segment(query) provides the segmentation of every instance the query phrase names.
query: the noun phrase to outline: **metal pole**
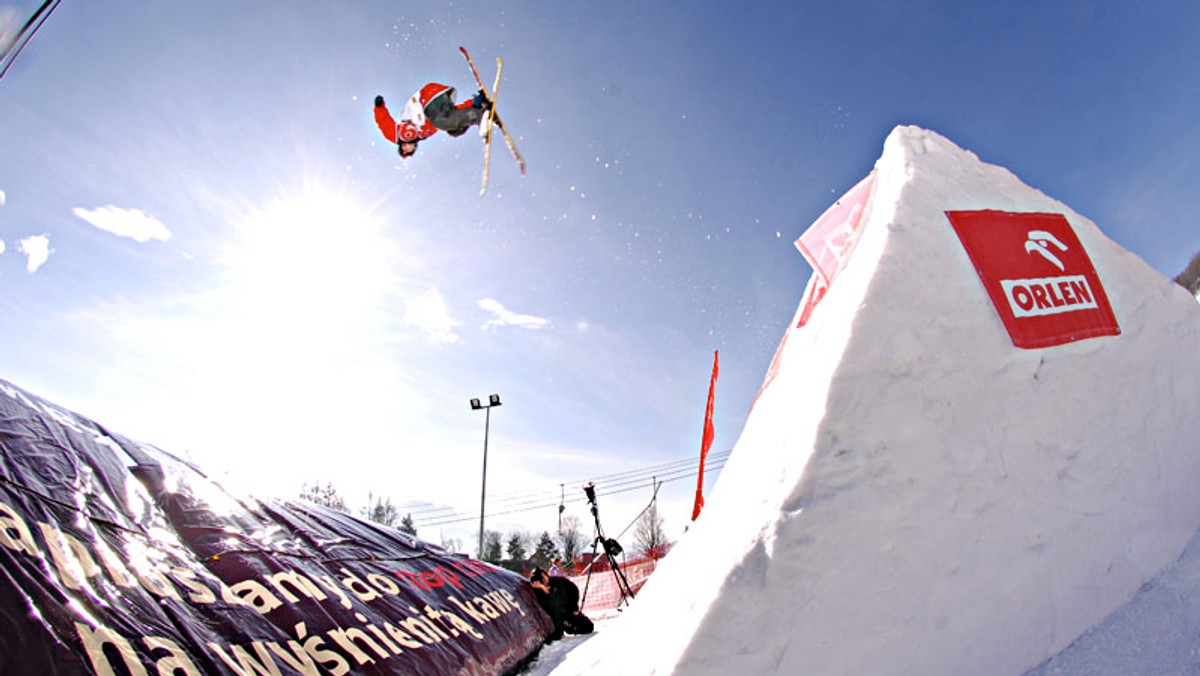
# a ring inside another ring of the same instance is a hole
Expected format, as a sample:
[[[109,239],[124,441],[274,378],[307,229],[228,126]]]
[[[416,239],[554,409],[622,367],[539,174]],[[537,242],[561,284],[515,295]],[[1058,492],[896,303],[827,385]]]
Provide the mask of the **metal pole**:
[[[480,561],[484,560],[484,523],[486,492],[486,483],[488,440],[490,424],[490,410],[491,406],[487,406],[485,413],[485,435],[483,451],[483,463],[482,476],[479,543],[478,556]]]

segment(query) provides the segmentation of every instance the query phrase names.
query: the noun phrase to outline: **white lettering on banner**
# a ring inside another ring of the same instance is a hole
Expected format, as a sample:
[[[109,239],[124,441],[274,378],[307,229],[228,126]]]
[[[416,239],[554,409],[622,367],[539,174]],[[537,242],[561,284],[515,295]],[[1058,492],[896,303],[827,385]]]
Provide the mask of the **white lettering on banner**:
[[[1031,279],[1001,280],[1000,283],[1015,318],[1051,315],[1096,308],[1097,304],[1087,279],[1082,274],[1057,277]]]

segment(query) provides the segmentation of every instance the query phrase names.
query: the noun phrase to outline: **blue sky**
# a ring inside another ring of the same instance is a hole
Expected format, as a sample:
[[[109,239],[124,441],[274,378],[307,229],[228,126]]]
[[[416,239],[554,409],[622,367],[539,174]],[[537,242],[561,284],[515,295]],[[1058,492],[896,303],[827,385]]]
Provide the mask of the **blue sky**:
[[[1069,205],[1164,275],[1175,276],[1200,247],[1193,213],[1199,184],[1200,8],[1185,2],[941,3],[600,3],[170,2],[61,4],[0,83],[0,333],[0,376],[120,431],[190,457],[219,477],[264,493],[294,494],[302,482],[331,481],[355,502],[371,490],[423,515],[424,504],[454,508],[464,521],[421,531],[423,537],[475,538],[484,416],[466,403],[496,391],[504,402],[490,418],[488,497],[552,496],[544,508],[489,518],[489,528],[542,531],[558,523],[553,496],[596,478],[607,531],[621,531],[650,500],[650,487],[605,495],[619,473],[672,469],[697,455],[713,351],[720,350],[714,453],[731,449],[810,272],[792,242],[832,201],[870,171],[888,132],[899,123],[926,126]],[[498,105],[529,163],[523,178],[501,145],[494,148],[490,192],[479,198],[480,138],[437,136],[405,163],[374,128],[370,100],[382,93],[395,108],[427,80],[475,90],[456,46],[467,45],[489,78],[498,53],[506,60]],[[663,485],[661,509],[672,534],[684,526],[695,479],[682,477]],[[7,3],[20,23],[39,2]],[[567,508],[589,525],[590,516],[578,501]]]

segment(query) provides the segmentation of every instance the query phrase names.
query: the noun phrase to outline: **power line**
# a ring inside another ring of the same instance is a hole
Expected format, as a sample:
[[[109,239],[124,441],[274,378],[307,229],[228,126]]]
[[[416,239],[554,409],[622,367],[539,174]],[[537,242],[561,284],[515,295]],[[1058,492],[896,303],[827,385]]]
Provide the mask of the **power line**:
[[[643,485],[648,479],[665,476],[670,477],[683,473],[687,476],[695,476],[697,471],[695,459],[689,460],[581,480],[560,483],[560,486],[568,485],[581,488],[583,484],[590,482],[603,485],[608,488],[618,488],[630,485]],[[544,500],[553,497],[549,492],[528,494],[513,494],[512,497],[493,499],[494,502],[506,503],[509,508]],[[713,454],[707,462],[713,464],[724,461],[730,452]],[[558,500],[562,500],[560,493]],[[545,494],[545,498],[539,497]]]
[[[419,527],[434,527],[469,521],[479,518],[477,514],[464,513],[453,511],[449,514],[431,516],[419,521],[414,517],[414,523]],[[514,507],[505,510],[490,512],[494,516],[509,515],[556,507],[561,501],[557,497],[554,501],[545,502],[528,506]],[[617,484],[618,488],[613,488],[614,484],[607,484],[603,495],[612,495],[645,489],[645,478],[638,482],[627,481]],[[658,477],[661,484],[694,477],[698,474],[698,468],[682,472]],[[726,452],[721,459],[706,463],[706,471],[721,470],[728,455]],[[580,496],[565,499],[565,503],[575,503],[584,502],[587,498]]]
[[[696,459],[686,459],[639,469],[569,481],[559,483],[558,487],[533,492],[525,491],[498,495],[492,498],[493,502],[520,504],[531,500],[548,499],[553,495],[557,501],[562,486],[581,486],[589,481],[609,485],[616,483],[623,484],[642,481],[654,476],[693,467],[696,463]],[[448,511],[454,508],[444,506],[436,507],[432,506],[409,511],[414,515],[428,514],[441,511]],[[709,454],[709,462],[721,462],[730,454],[726,452]]]
[[[418,521],[414,519],[414,526],[421,528],[443,526],[462,522],[473,521],[478,518],[478,514],[464,514],[459,511],[452,514],[435,518],[428,521]],[[557,503],[548,504],[490,512],[494,516],[510,515],[535,511],[542,509],[550,509],[556,507]],[[645,489],[643,485],[607,492],[606,495],[612,495]],[[566,502],[570,503],[584,502],[583,498],[572,498]],[[686,476],[664,481],[663,483],[689,478]],[[709,469],[721,469],[715,466]]]
[[[526,505],[535,504],[538,508],[548,503],[555,505],[562,502],[561,491],[563,486],[580,487],[589,481],[603,486],[620,488],[632,484],[642,484],[648,479],[658,476],[670,476],[683,472],[691,472],[685,476],[695,476],[696,458],[682,460],[621,472],[559,483],[557,487],[531,492],[526,491],[493,497],[489,500],[494,504],[499,504],[500,509],[512,509]],[[457,513],[452,506],[432,506],[406,511],[402,505],[397,508],[411,515],[416,519],[434,520]],[[707,461],[710,466],[725,461],[732,451],[726,451],[715,453],[710,453]],[[583,498],[572,498],[565,502],[578,502]]]

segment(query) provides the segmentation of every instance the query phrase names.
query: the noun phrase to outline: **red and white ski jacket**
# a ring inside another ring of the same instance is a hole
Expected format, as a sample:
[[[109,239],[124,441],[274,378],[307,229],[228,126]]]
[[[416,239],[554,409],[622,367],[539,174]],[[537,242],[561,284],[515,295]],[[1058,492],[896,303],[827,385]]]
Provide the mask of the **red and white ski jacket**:
[[[374,110],[376,123],[384,137],[393,143],[424,140],[437,133],[438,129],[426,119],[425,108],[429,102],[439,96],[453,96],[455,88],[437,83],[428,83],[412,96],[405,105],[398,121],[393,119],[386,106],[376,106]],[[469,99],[454,107],[467,108],[472,106],[472,101]]]

